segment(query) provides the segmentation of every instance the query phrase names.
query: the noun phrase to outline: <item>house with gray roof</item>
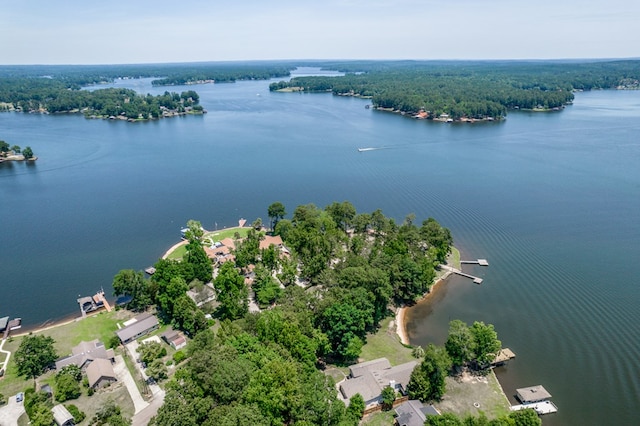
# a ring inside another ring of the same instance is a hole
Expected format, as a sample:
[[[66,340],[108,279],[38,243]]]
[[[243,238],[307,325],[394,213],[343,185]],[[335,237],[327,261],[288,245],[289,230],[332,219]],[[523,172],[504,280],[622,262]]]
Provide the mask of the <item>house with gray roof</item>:
[[[398,426],[423,426],[428,415],[440,415],[440,413],[433,405],[424,405],[418,400],[409,400],[399,405],[395,410],[395,424]]]
[[[374,360],[357,364],[350,367],[350,377],[339,384],[340,391],[344,398],[349,399],[358,392],[363,398],[367,407],[379,404],[382,399],[382,391],[385,387],[390,386],[397,392],[405,395],[407,391],[407,387],[412,371],[418,363],[414,361],[392,367],[386,357]]]
[[[115,332],[123,344],[126,344],[139,338],[155,330],[159,327],[159,323],[157,317],[149,313],[144,313],[135,317],[133,322],[127,326]]]
[[[84,341],[80,342],[77,346],[72,348],[72,353],[71,355],[56,361],[56,369],[59,370],[68,365],[75,365],[83,369],[85,369],[89,363],[98,358],[109,360],[110,362],[114,362],[115,356],[113,349],[106,349],[103,343],[96,339],[88,342]]]

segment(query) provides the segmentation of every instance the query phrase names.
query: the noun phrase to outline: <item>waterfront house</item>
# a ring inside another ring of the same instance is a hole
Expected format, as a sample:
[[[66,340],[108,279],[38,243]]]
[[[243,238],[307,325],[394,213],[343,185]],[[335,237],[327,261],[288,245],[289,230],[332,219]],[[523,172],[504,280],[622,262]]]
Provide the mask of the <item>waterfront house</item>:
[[[380,404],[382,400],[382,391],[385,387],[390,386],[397,392],[406,395],[407,387],[411,374],[418,361],[413,361],[392,367],[386,357],[374,360],[357,364],[350,367],[350,373],[349,378],[341,382],[339,387],[341,393],[345,399],[349,399],[358,392],[363,398],[367,408]]]
[[[159,323],[157,317],[149,313],[142,313],[126,323],[126,327],[116,331],[117,335],[123,344],[126,344],[139,338],[155,330],[159,327]]]
[[[176,350],[178,350],[186,346],[187,342],[185,336],[181,332],[177,331],[172,328],[170,328],[161,335],[162,339],[173,348]]]
[[[56,369],[59,370],[68,365],[75,365],[84,370],[88,365],[90,363],[97,359],[102,359],[107,360],[112,363],[115,359],[115,355],[113,349],[106,349],[103,343],[96,339],[92,341],[82,341],[76,346],[72,348],[72,354],[56,361]]]

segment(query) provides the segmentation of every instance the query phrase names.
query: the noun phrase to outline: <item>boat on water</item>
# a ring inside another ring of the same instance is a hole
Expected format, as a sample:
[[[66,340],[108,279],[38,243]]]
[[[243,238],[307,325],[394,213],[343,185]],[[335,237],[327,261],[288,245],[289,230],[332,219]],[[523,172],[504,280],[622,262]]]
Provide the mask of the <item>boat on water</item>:
[[[378,149],[379,148],[370,147],[366,147],[368,148],[358,148],[358,152],[363,152],[370,151]]]

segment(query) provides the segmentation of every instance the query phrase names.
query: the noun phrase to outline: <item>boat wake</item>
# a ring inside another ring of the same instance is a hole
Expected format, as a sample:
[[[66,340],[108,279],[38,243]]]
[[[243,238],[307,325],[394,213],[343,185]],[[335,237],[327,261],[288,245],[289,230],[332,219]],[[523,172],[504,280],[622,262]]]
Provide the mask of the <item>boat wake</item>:
[[[358,148],[358,152],[362,152],[371,151],[383,149],[385,148],[379,147],[367,147],[365,148]]]

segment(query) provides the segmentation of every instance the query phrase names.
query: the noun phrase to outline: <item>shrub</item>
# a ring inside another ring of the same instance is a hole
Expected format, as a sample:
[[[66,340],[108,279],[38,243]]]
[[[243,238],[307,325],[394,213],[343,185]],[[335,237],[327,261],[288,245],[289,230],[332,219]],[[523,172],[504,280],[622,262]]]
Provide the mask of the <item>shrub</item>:
[[[173,355],[173,359],[176,364],[178,364],[184,360],[186,359],[186,357],[185,353],[179,350],[180,351],[176,351]]]
[[[77,424],[81,422],[86,418],[86,414],[78,409],[76,405],[71,404],[65,405],[65,406],[73,417],[74,419],[74,423]]]

